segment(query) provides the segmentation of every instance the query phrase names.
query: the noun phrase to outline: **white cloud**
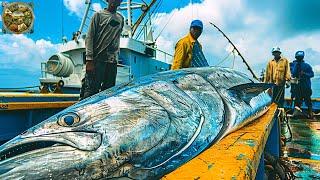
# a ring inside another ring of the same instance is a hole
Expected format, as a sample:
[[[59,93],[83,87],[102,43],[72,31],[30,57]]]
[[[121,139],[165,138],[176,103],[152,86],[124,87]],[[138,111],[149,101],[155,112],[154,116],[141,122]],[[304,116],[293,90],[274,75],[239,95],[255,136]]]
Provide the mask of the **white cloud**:
[[[74,14],[78,16],[78,17],[82,17],[84,13],[85,9],[85,0],[63,0],[64,5],[70,12],[70,14]]]
[[[186,35],[189,29],[189,25],[192,19],[201,19],[204,23],[204,32],[199,40],[203,46],[204,52],[210,64],[215,65],[224,58],[226,57],[230,50],[227,40],[215,29],[208,23],[211,21],[221,28],[235,44],[242,54],[249,62],[256,71],[256,74],[259,75],[262,68],[264,68],[271,56],[271,48],[274,46],[280,46],[284,53],[282,54],[290,59],[294,58],[294,52],[300,49],[304,50],[311,49],[315,51],[313,54],[320,60],[320,45],[318,41],[320,38],[320,32],[311,34],[301,34],[297,36],[284,38],[285,36],[278,31],[274,23],[277,17],[272,11],[268,10],[264,12],[253,12],[242,0],[219,0],[215,1],[209,0],[204,0],[200,3],[186,6],[180,9],[175,9],[171,12],[166,14],[162,13],[154,17],[155,29],[155,35],[156,37],[171,17],[169,24],[158,39],[157,44],[159,48],[173,53],[174,46],[177,40]],[[242,69],[244,65],[238,56],[236,62],[237,69]],[[224,65],[229,66],[233,64],[233,57],[231,56]],[[313,59],[311,65],[320,65],[320,61],[314,62]]]
[[[317,65],[313,67],[313,70],[315,74],[320,75],[320,65]]]
[[[87,0],[63,0],[64,4],[64,5],[69,11],[69,15],[73,15],[73,14],[80,18],[82,18],[85,12],[86,6],[85,1]],[[99,3],[93,3],[92,2],[91,7],[92,10],[97,12],[101,10],[102,8],[101,4]],[[89,18],[92,14],[92,12],[89,12]]]
[[[245,10],[240,0],[232,0],[216,1],[204,0],[203,2],[191,5],[191,4],[183,8],[174,10],[168,14],[161,14],[155,17],[156,29],[155,31],[157,35],[167,21],[172,17],[172,18],[169,24],[158,40],[158,46],[164,50],[172,52],[175,44],[179,38],[188,33],[190,22],[194,19],[201,19],[204,23],[205,29],[203,34],[199,40],[203,45],[204,51],[212,65],[217,63],[217,59],[210,59],[210,57],[217,57],[221,59],[227,55],[226,49],[228,49],[228,43],[208,22],[213,22],[221,27],[227,26],[233,22],[238,22],[242,24],[239,20],[241,16],[245,16]],[[262,26],[265,26],[266,21],[261,21],[261,18],[256,16],[249,16],[245,18],[244,17],[246,26],[251,26],[258,23]],[[237,32],[231,36],[235,42],[238,46],[241,40],[241,45],[240,49],[245,49],[241,47],[246,45],[246,43],[242,37],[247,33]],[[231,9],[233,13],[230,13]]]
[[[42,39],[35,41],[29,38],[24,35],[13,35],[5,34],[0,36],[0,64],[3,68],[8,67],[18,67],[28,71],[39,71],[41,62],[46,61],[50,56],[58,51],[60,44],[53,44],[49,41],[44,40]]]
[[[2,22],[2,15],[0,13],[0,22]],[[0,3],[1,5],[1,1]]]
[[[101,10],[102,10],[102,8],[101,4],[97,3],[93,3],[92,5],[92,9],[97,12]]]

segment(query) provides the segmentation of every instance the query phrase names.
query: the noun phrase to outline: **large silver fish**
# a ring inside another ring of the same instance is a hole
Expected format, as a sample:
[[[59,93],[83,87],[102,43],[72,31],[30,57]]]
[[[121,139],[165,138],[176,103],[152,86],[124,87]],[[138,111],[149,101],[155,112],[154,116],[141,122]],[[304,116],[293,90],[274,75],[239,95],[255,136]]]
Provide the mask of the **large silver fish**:
[[[122,86],[116,87],[86,99],[68,108],[28,130],[0,147],[0,179],[90,179],[113,178],[148,179],[160,178],[193,158],[227,134],[262,115],[268,108],[271,103],[271,97],[264,91],[271,86],[258,83],[245,75],[231,69],[210,67],[211,68],[194,68],[177,71],[170,71],[149,76]]]

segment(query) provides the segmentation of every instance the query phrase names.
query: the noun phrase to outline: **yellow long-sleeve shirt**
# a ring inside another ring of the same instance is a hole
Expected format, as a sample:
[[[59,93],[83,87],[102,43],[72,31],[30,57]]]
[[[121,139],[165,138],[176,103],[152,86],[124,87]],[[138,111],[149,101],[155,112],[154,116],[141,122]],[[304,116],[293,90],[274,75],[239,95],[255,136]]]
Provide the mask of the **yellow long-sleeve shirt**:
[[[284,85],[285,83],[285,81],[289,81],[291,79],[291,75],[290,71],[289,62],[286,58],[281,57],[281,59],[277,61],[273,59],[269,61],[269,62],[266,69],[265,83],[274,83],[277,85]]]
[[[175,47],[175,51],[174,56],[173,63],[171,67],[171,70],[175,70],[183,68],[187,68],[191,66],[193,45],[197,41],[191,36],[190,32],[189,34],[178,41]]]

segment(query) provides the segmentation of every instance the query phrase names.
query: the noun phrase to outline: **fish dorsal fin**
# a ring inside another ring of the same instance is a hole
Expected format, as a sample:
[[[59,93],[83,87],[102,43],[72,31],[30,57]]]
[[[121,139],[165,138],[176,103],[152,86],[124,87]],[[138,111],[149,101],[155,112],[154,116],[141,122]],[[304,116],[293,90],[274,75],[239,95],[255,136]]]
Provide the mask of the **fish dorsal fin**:
[[[266,90],[273,87],[275,85],[268,83],[246,83],[248,84],[243,84],[232,87],[228,89],[230,91],[235,93],[242,99],[247,103],[250,104],[250,100],[254,97]]]

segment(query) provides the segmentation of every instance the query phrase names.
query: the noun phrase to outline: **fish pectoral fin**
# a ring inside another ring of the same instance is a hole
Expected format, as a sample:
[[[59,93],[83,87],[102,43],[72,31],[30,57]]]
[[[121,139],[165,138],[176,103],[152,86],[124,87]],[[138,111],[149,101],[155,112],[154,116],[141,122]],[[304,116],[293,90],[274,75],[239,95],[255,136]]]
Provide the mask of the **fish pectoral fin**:
[[[273,87],[274,85],[275,84],[267,83],[245,83],[247,84],[243,84],[232,87],[227,90],[242,92],[242,93],[251,94],[258,94],[268,89]]]
[[[243,84],[232,87],[228,89],[230,91],[235,93],[242,99],[247,103],[250,104],[250,100],[254,97],[268,89],[272,88],[274,85],[275,84],[267,83],[245,83],[247,84]]]

